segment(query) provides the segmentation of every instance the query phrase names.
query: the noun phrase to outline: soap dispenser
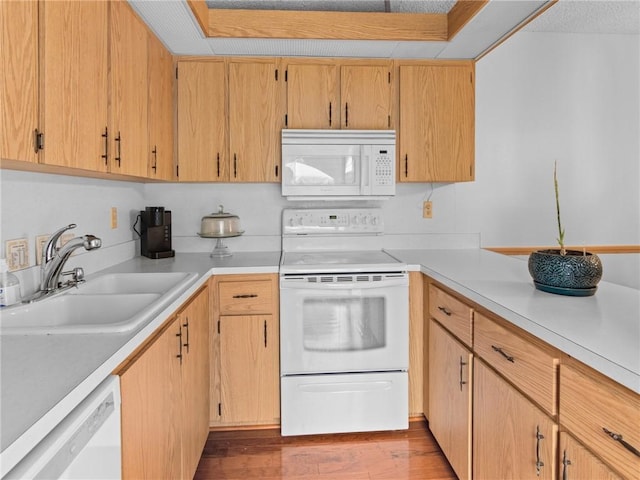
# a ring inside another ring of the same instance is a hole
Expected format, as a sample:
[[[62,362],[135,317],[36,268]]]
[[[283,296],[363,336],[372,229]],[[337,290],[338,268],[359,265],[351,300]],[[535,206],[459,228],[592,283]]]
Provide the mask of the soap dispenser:
[[[20,302],[21,300],[20,284],[18,278],[13,274],[8,271],[8,267],[6,259],[0,259],[0,307],[8,306]]]

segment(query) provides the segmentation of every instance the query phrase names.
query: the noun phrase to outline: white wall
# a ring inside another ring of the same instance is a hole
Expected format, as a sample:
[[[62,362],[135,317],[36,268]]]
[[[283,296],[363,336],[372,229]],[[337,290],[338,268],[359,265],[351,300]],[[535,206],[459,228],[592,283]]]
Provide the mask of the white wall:
[[[477,63],[476,110],[476,183],[456,185],[457,214],[468,229],[481,231],[482,246],[519,245],[553,245],[557,236],[553,183],[553,163],[558,160],[561,210],[567,244],[640,244],[640,39],[638,35],[599,35],[520,32]]]

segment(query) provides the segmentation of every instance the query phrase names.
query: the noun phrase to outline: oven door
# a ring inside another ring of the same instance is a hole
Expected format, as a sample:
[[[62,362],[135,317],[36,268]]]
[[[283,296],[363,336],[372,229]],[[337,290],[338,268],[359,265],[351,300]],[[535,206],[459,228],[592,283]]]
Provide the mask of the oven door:
[[[320,274],[314,275],[282,275],[280,280],[281,322],[281,375],[348,372],[399,371],[408,370],[408,274],[404,272],[393,273]]]

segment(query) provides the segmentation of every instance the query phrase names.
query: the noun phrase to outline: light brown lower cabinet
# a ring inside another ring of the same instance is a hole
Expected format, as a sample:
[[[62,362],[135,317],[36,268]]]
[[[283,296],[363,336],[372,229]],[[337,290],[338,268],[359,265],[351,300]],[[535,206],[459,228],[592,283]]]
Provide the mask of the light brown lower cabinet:
[[[249,315],[245,316],[220,316],[221,421],[222,423],[239,425],[244,424],[254,425],[267,423],[272,424],[279,423],[280,414],[279,393],[279,332],[277,323],[272,315]]]
[[[472,399],[472,353],[441,326],[432,319],[429,325],[429,393],[429,427],[459,479],[466,480],[471,479]]]
[[[557,426],[554,421],[481,361],[476,359],[474,366],[473,419],[473,476],[475,480],[516,479],[551,480],[556,478],[556,458]]]
[[[214,276],[211,281],[212,289],[211,295],[213,308],[211,346],[211,398],[210,427],[223,427],[263,425],[278,425],[280,421],[279,315],[278,274],[239,274]]]
[[[209,430],[209,296],[206,287],[193,298],[146,348],[127,361],[118,373],[121,378],[122,412],[122,469],[123,479],[191,479],[195,473]]]
[[[595,456],[588,451],[583,445],[566,432],[561,432],[559,444],[560,464],[560,478],[563,480],[585,480],[589,479],[608,480],[617,480],[621,478],[611,470]]]

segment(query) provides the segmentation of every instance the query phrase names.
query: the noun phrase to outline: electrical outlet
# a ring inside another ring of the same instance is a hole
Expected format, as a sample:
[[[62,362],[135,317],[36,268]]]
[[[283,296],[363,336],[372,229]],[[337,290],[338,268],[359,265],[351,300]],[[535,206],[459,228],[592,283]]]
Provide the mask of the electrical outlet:
[[[117,207],[112,207],[111,210],[111,229],[116,229],[118,225]]]
[[[5,256],[8,266],[9,271],[13,271],[27,268],[29,265],[29,257],[28,240],[25,238],[20,239],[10,240],[6,242],[6,247]]]
[[[432,218],[432,213],[433,215],[432,208],[432,202],[430,201],[424,201],[423,204],[423,218]]]
[[[36,265],[41,265],[42,259],[42,254],[48,239],[51,236],[48,234],[43,234],[45,235],[40,235],[36,236],[35,243],[36,241]]]

